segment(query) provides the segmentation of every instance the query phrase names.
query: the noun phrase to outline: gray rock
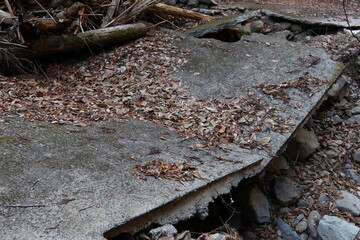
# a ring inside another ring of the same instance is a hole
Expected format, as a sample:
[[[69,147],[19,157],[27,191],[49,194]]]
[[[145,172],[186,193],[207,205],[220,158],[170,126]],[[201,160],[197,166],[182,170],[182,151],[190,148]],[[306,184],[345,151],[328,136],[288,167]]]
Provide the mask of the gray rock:
[[[303,31],[302,27],[296,24],[292,24],[289,29],[291,31],[295,33],[296,34],[298,34]]]
[[[169,5],[175,6],[177,2],[176,0],[165,0],[165,3]]]
[[[240,16],[231,16],[224,19],[215,20],[210,23],[203,24],[199,25],[197,27],[187,30],[186,34],[192,35],[191,36],[199,38],[209,34],[213,34],[218,33],[224,30],[225,29],[234,28],[235,25],[242,25],[239,23],[241,23],[258,16],[260,13],[260,11],[254,11],[252,12],[247,13],[249,14],[244,14]],[[243,32],[247,32],[246,31],[250,33],[250,23],[249,23],[244,26]],[[200,0],[201,3],[204,0]]]
[[[360,124],[360,114],[358,115],[353,116],[347,120],[348,122],[352,124],[353,123],[355,123]]]
[[[210,239],[213,238],[211,239],[218,240],[224,240],[231,239],[231,236],[229,234],[223,233],[216,233],[214,234],[210,234]],[[200,237],[199,237],[198,239],[204,239]]]
[[[332,216],[328,216],[326,215],[320,220],[318,229],[320,237],[324,240],[355,240],[357,235],[358,234],[360,229],[354,225],[347,222],[339,218]]]
[[[189,7],[197,7],[199,4],[199,0],[189,0],[187,4]]]
[[[286,156],[290,158],[291,160],[296,161],[300,161],[305,159],[308,157],[320,146],[316,136],[314,132],[303,129],[300,129],[297,134],[295,138],[289,144],[286,150]]]
[[[297,206],[300,207],[308,207],[309,206],[309,202],[303,199],[299,199],[297,202]]]
[[[303,233],[300,235],[300,239],[303,240],[308,240],[309,236],[307,235],[309,234]]]
[[[305,215],[303,214],[301,214],[297,216],[293,221],[293,225],[295,225],[296,226],[300,221],[304,219]]]
[[[305,41],[305,38],[309,36],[307,35],[310,34],[306,31],[307,32],[302,32],[298,34],[295,35],[293,39],[294,41],[298,42]]]
[[[345,166],[343,167],[348,169],[353,167],[353,165],[349,163],[347,163],[344,165]]]
[[[288,163],[286,159],[283,155],[281,155],[275,158],[275,159],[271,161],[269,169],[270,171],[277,172],[282,170],[286,170],[290,168]]]
[[[304,39],[305,44],[306,43],[309,43],[311,41],[312,37],[310,36],[306,36]]]
[[[331,121],[334,125],[337,125],[343,122],[343,119],[337,115],[333,115],[335,116],[332,116]]]
[[[166,236],[170,237],[175,235],[176,233],[177,235],[177,230],[173,225],[167,224],[160,227],[153,229],[149,232],[151,239],[153,240],[157,239],[162,236]]]
[[[260,18],[263,22],[264,24],[271,25],[275,24],[275,23],[270,17],[266,16],[261,16]]]
[[[296,177],[297,175],[296,171],[292,168],[290,168],[286,171],[286,175],[289,177]]]
[[[244,240],[259,240],[259,237],[255,234],[252,232],[247,231],[242,233],[241,234],[241,235]]]
[[[339,210],[351,213],[354,216],[360,216],[360,199],[354,195],[346,191],[341,191],[341,197],[344,197],[341,199],[337,199],[336,202],[337,207]]]
[[[216,1],[214,0],[200,0],[200,3],[202,3],[207,6],[214,6],[218,5]]]
[[[356,183],[359,184],[360,182],[360,176],[358,176],[354,170],[350,169],[345,169],[344,172],[347,177],[351,179]]]
[[[272,189],[275,196],[275,197],[282,206],[287,206],[292,203],[293,203],[300,197],[300,193],[296,187],[295,187],[290,179],[286,177],[276,177],[273,182]]]
[[[196,215],[196,216],[202,220],[203,220],[209,215],[209,211],[208,208],[199,208],[198,210],[197,208]]]
[[[309,186],[307,185],[300,185],[296,188],[298,188],[298,190],[302,192],[303,191],[305,191],[309,189]]]
[[[328,200],[328,198],[326,194],[322,193],[322,195],[321,193],[318,199],[318,206],[322,207],[325,206]]]
[[[324,176],[332,174],[328,171],[324,170],[320,172],[320,176],[324,177]]]
[[[251,23],[247,23],[246,25],[245,23],[243,30],[246,32],[251,33]]]
[[[327,94],[329,98],[330,99],[336,102],[338,102],[342,101],[349,87],[349,84],[346,78],[342,76],[341,75],[331,87]]]
[[[264,23],[260,20],[257,20],[255,21],[250,24],[250,28],[251,32],[255,32],[258,33],[262,32],[264,27]]]
[[[255,218],[257,222],[261,224],[265,223],[269,223],[271,220],[270,209],[270,205],[268,200],[266,196],[258,187],[257,185],[250,190],[249,197],[249,203],[253,210],[255,214]]]
[[[360,106],[358,106],[353,108],[350,110],[350,112],[353,116],[354,115],[360,114]]]
[[[290,208],[287,207],[283,207],[279,209],[280,213],[286,213],[290,212]]]
[[[283,239],[290,240],[300,240],[300,238],[295,231],[293,231],[291,227],[280,218],[278,218],[277,226],[279,231],[281,231],[281,235]]]
[[[279,25],[279,31],[288,30],[290,28],[291,24],[292,23],[286,22],[280,22]]]
[[[296,225],[296,232],[300,233],[304,233],[302,232],[306,231],[307,227],[308,227],[308,223],[306,219],[303,220]]]
[[[353,158],[355,162],[360,163],[360,151],[356,151],[353,155]]]
[[[316,211],[314,210],[310,212],[308,219],[308,228],[310,236],[314,239],[316,239],[318,236],[318,232],[317,230],[319,221],[321,217],[321,215]]]
[[[287,39],[292,35],[291,31],[287,30],[283,30],[285,31],[274,32],[272,35],[275,37],[286,40]]]

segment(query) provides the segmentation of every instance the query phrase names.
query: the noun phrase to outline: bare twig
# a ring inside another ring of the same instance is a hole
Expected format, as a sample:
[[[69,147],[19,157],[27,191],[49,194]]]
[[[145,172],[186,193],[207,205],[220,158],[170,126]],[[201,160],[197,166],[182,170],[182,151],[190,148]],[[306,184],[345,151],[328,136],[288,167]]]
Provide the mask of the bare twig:
[[[5,205],[5,207],[12,208],[23,208],[38,207],[43,207],[47,206],[44,204],[34,204],[32,205]]]
[[[8,0],[4,0],[6,6],[8,10],[10,15],[12,16],[10,17],[15,17],[14,12],[11,5]]]
[[[346,7],[346,0],[343,0],[342,3],[343,8],[345,16],[346,21],[348,25],[348,27],[352,35],[355,39],[360,42],[360,38],[356,35],[354,33],[351,28],[351,26],[347,12]]]
[[[136,0],[133,4],[119,15],[116,17],[111,21],[104,26],[102,27],[108,27],[112,24],[116,22],[122,17],[129,12],[138,4],[138,0]]]
[[[146,28],[148,29],[153,28],[165,23],[169,22],[165,20],[163,21],[162,21],[153,25],[149,27]]]
[[[55,19],[53,17],[40,3],[36,0],[34,0],[40,7],[41,8],[44,10],[55,23],[57,23],[59,22]]]
[[[167,20],[164,18],[155,13],[155,16],[159,18],[164,21],[165,21],[177,29],[179,29],[179,27],[175,25],[175,24],[168,20]]]
[[[40,181],[38,180],[34,181],[34,183],[28,188],[31,189]]]

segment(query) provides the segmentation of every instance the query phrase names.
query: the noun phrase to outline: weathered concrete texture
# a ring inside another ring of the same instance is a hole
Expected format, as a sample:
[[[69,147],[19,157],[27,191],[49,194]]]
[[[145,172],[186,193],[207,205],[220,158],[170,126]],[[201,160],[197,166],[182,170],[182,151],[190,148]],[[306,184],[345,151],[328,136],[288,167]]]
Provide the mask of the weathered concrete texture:
[[[0,211],[0,239],[101,239],[103,233],[175,200],[180,201],[182,196],[197,191],[203,194],[196,202],[182,203],[182,217],[190,217],[197,209],[205,206],[218,191],[228,190],[232,184],[236,184],[236,177],[232,178],[230,182],[222,182],[223,186],[217,186],[204,192],[200,190],[218,179],[260,162],[265,157],[238,152],[224,158],[244,162],[236,164],[216,161],[214,156],[222,156],[209,151],[191,151],[187,146],[195,142],[179,137],[162,126],[133,120],[123,123],[95,124],[90,127],[79,128],[71,126],[58,126],[42,123],[30,123],[11,119],[9,123],[1,123],[1,160],[0,170],[1,174]],[[143,164],[158,157],[165,162],[191,162],[206,180],[198,179],[192,182],[181,182],[148,177],[147,181],[139,180],[132,174],[134,165]],[[152,214],[140,226],[152,221],[156,222],[171,216],[174,221],[178,220],[177,215],[171,215],[171,210],[165,208],[160,212],[168,216]],[[44,207],[17,208],[5,205],[25,205],[44,204]],[[74,200],[65,204],[68,199]],[[156,215],[160,219],[153,219]]]
[[[123,232],[133,232],[147,226],[151,223],[173,223],[191,216],[211,202],[216,195],[226,193],[244,178],[256,175],[265,167],[272,158],[269,154],[269,150],[246,150],[229,143],[232,151],[225,153],[220,149],[205,149],[194,151],[188,147],[198,141],[183,138],[162,126],[130,119],[122,123],[96,123],[87,127],[61,126],[35,122],[26,122],[14,118],[7,122],[0,122],[0,239],[102,239],[105,231],[105,237],[111,237]],[[263,82],[276,83],[295,80],[309,72],[314,76],[331,83],[338,78],[342,68],[323,51],[260,35],[255,35],[233,44],[213,40],[185,39],[178,47],[192,49],[193,53],[188,57],[189,65],[173,75],[181,78],[190,91],[199,98],[215,98],[225,102],[224,94],[246,95],[249,89],[265,101],[280,109],[283,118],[290,118],[294,120],[289,131],[281,134],[270,131],[264,134],[271,137],[271,152],[278,153],[284,146],[289,137],[294,135],[296,131],[323,99],[331,84],[326,84],[310,89],[309,96],[294,89],[290,92],[292,99],[286,102],[271,98],[253,88]],[[143,164],[159,158],[166,162],[189,162],[196,167],[203,178],[190,182],[181,182],[148,177],[147,181],[139,180],[132,173],[134,165]],[[302,64],[299,58],[307,58],[311,56],[319,57],[319,63],[312,66]],[[9,205],[36,205],[44,204],[38,207],[15,207]],[[226,161],[219,162],[217,157],[220,157]],[[301,102],[301,108],[294,103]]]
[[[333,16],[332,18],[316,17],[299,17],[295,15],[303,10],[295,7],[273,4],[258,4],[250,2],[243,2],[241,3],[236,3],[225,5],[221,5],[210,8],[215,10],[218,9],[249,9],[260,10],[264,14],[268,16],[278,18],[289,21],[301,24],[322,26],[325,27],[348,28],[348,23],[344,20],[342,15],[337,17]],[[352,17],[349,17],[350,26],[354,29],[360,29],[360,19]]]
[[[173,76],[183,79],[191,92],[200,99],[217,99],[221,101],[230,101],[225,97],[230,95],[246,97],[249,91],[262,98],[263,103],[269,104],[278,110],[281,117],[294,119],[295,123],[292,131],[280,134],[272,131],[263,136],[271,136],[271,152],[278,152],[293,132],[316,107],[322,100],[330,85],[337,79],[343,68],[342,64],[332,61],[327,53],[321,49],[312,48],[284,40],[260,34],[254,34],[247,36],[243,36],[241,40],[233,43],[223,42],[212,39],[200,39],[189,37],[178,43],[179,48],[187,48],[193,51],[188,60],[187,66],[173,73]],[[261,93],[256,87],[265,82],[272,84],[279,84],[285,81],[295,81],[307,75],[308,72],[312,76],[330,82],[312,89],[310,94],[306,94],[294,88],[287,91],[292,100],[284,101]],[[311,66],[302,62],[312,56],[320,58],[318,64]],[[266,154],[265,150],[260,154]],[[295,105],[300,103],[300,107]]]

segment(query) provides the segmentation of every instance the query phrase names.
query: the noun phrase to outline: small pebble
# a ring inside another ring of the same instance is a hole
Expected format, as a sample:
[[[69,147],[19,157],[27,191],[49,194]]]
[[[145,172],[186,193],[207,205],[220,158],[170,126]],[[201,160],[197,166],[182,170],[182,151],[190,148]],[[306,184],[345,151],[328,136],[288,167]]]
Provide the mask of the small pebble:
[[[358,163],[360,163],[360,151],[356,151],[353,156],[354,161]]]
[[[356,174],[356,172],[352,169],[345,169],[344,172],[347,177],[351,179],[356,183],[359,184],[360,182],[360,176]]]
[[[324,193],[320,194],[320,195],[318,199],[318,205],[321,207],[325,206],[326,203],[328,199],[327,195]]]
[[[325,170],[321,172],[320,175],[320,176],[324,177],[322,176],[330,175],[330,172],[329,172]]]
[[[301,214],[297,216],[293,221],[293,225],[297,225],[301,220],[304,220],[302,219],[306,216],[303,214]]]
[[[360,106],[358,106],[356,107],[351,109],[350,112],[353,116],[354,115],[360,114]]]
[[[302,232],[306,231],[307,227],[308,227],[308,223],[306,219],[304,220],[303,220],[296,225],[296,230],[298,233],[302,233]]]
[[[343,119],[337,115],[335,115],[331,118],[331,122],[335,125],[337,125],[343,122]]]
[[[282,207],[281,209],[280,207],[280,213],[286,213],[290,212],[290,208],[286,207]]]
[[[307,200],[302,199],[298,200],[297,205],[299,207],[306,207],[310,204],[306,201]]]
[[[308,234],[304,233],[303,232],[300,236],[300,240],[308,240],[309,237]]]

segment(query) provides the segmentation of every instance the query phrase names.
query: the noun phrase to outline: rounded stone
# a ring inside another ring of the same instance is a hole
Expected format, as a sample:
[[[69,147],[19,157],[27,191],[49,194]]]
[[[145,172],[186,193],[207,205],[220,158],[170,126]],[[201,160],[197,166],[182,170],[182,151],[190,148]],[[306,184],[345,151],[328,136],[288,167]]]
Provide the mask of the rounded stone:
[[[296,225],[296,230],[298,233],[302,233],[302,232],[306,231],[307,227],[308,227],[308,223],[306,219],[304,220],[303,220]]]

